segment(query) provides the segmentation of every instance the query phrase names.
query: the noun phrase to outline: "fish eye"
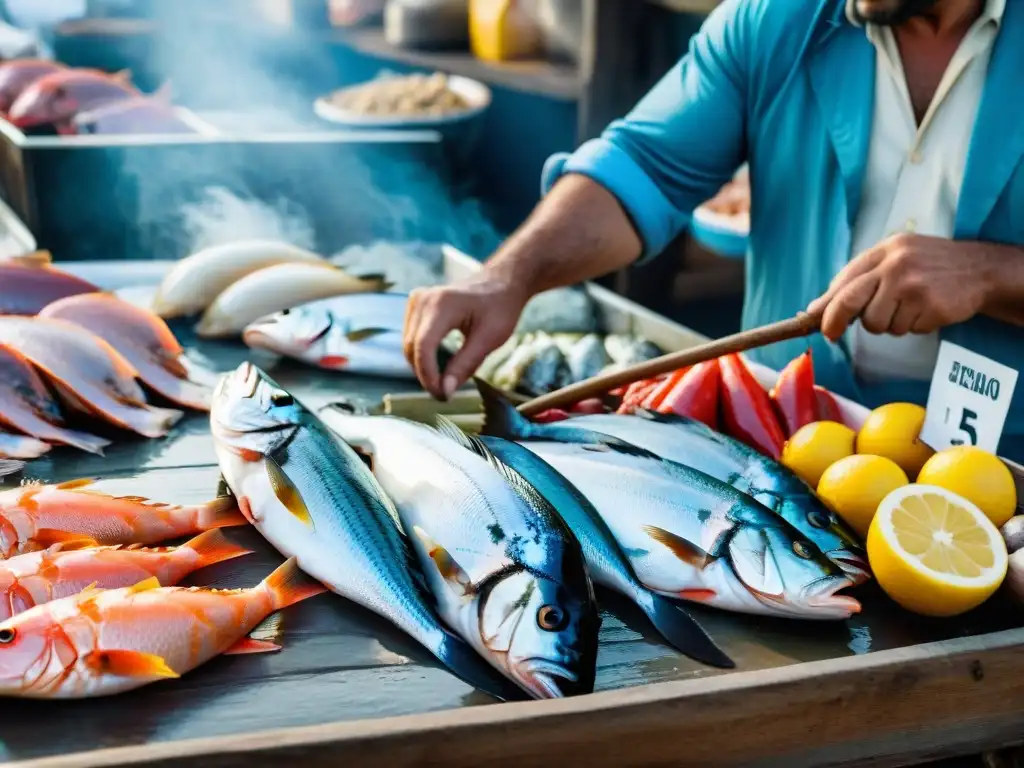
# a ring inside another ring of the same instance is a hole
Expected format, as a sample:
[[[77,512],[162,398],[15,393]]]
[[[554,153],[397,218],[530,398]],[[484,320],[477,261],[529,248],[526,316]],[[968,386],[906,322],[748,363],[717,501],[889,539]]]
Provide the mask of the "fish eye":
[[[16,630],[12,628],[4,628],[0,630],[0,644],[4,644],[4,645],[12,643],[16,637]]]
[[[809,523],[814,527],[820,529],[827,529],[831,527],[833,523],[831,515],[823,510],[814,510],[809,512],[807,518]]]
[[[271,403],[275,406],[282,407],[291,406],[294,402],[294,398],[289,393],[281,391],[272,393],[271,398]]]
[[[813,554],[811,548],[807,543],[800,541],[793,541],[793,552],[800,558],[808,560],[812,558]]]
[[[280,314],[283,316],[287,316],[290,314],[291,310],[286,308],[287,309],[281,310]]]
[[[567,624],[568,615],[564,610],[557,606],[551,605],[544,605],[538,610],[537,617],[538,626],[543,630],[552,632],[562,630]]]

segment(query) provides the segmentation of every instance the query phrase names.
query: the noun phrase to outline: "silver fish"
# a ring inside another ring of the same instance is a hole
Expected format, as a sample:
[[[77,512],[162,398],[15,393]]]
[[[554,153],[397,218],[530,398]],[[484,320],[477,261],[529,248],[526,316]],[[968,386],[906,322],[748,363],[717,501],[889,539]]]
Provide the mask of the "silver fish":
[[[17,473],[23,470],[26,464],[22,461],[16,460],[0,459],[0,478]]]
[[[334,439],[320,421],[258,368],[247,362],[222,378],[214,397],[210,420],[220,467],[244,514],[270,543],[287,556],[297,557],[300,567],[335,592],[383,616],[428,648],[449,670],[468,683],[498,698],[521,697],[518,689],[494,671],[468,645],[445,629],[429,604],[429,599],[394,507],[365,464],[352,449]]]
[[[662,355],[663,351],[652,342],[646,339],[624,335],[613,334],[605,337],[604,343],[607,354],[616,365],[627,366],[653,359]]]
[[[718,648],[683,607],[653,593],[642,585],[607,525],[589,500],[549,464],[520,444],[499,438],[486,436],[472,441],[478,454],[486,457],[488,452],[549,501],[579,541],[590,573],[595,583],[624,595],[635,603],[668,641],[681,652],[707,664],[729,668],[734,666],[732,660]]]
[[[586,380],[598,375],[609,363],[610,359],[601,338],[595,334],[590,334],[578,340],[570,349],[566,355],[573,383]]]
[[[547,462],[591,501],[625,552],[638,578],[647,588],[664,595],[692,600],[727,610],[798,618],[841,619],[861,610],[858,600],[836,593],[855,582],[824,556],[820,549],[773,511],[727,484],[691,468],[659,458],[651,452],[610,436],[603,441],[584,443],[528,439],[521,444]],[[486,409],[485,434],[515,438],[531,427],[525,418],[485,384],[479,382]]]
[[[572,374],[565,356],[555,341],[549,337],[535,342],[539,350],[531,362],[526,368],[516,388],[520,391],[533,396],[538,396],[568,385],[572,380]]]
[[[380,376],[411,378],[414,374],[403,352],[402,335],[408,297],[400,294],[380,293],[346,295],[313,302],[281,311],[258,320],[246,327],[242,334],[244,342],[251,348],[263,349],[325,369]]]
[[[594,684],[599,618],[580,546],[548,503],[535,492],[526,498],[516,493],[502,473],[482,457],[466,449],[469,439],[455,426],[446,422],[442,431],[398,418],[352,415],[337,404],[320,412],[326,426],[368,458],[375,475],[396,506],[402,522],[410,537],[443,620],[501,672],[538,699],[591,692]]]
[[[489,381],[493,380],[498,370],[521,343],[522,337],[513,333],[506,342],[496,349],[486,357],[477,370],[476,375],[481,378]]]
[[[524,424],[526,433],[517,437],[589,444],[606,435],[647,450],[660,457],[690,467],[731,485],[772,509],[809,539],[858,584],[867,581],[871,574],[863,548],[844,523],[816,497],[810,488],[785,467],[741,443],[718,433],[698,422],[681,416],[657,414],[641,411],[634,415],[588,415],[549,425]]]

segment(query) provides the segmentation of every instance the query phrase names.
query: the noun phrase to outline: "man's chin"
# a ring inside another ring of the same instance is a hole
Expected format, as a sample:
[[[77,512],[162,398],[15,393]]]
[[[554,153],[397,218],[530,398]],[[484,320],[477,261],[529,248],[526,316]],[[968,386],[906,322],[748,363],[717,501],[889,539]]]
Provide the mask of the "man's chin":
[[[923,15],[930,11],[936,4],[938,0],[854,0],[854,15],[861,24],[868,23],[884,26],[897,26],[917,16]]]

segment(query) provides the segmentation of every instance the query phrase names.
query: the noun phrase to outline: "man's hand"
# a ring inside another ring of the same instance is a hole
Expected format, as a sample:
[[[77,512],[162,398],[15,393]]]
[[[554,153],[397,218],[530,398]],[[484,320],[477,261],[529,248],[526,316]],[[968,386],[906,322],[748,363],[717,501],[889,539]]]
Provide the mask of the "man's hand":
[[[404,332],[404,351],[423,386],[436,398],[446,400],[474,373],[488,354],[507,340],[513,331],[529,297],[523,286],[512,279],[485,271],[455,285],[413,291],[408,302]],[[466,336],[463,346],[448,364],[444,372],[438,371],[437,352],[443,339],[456,328]]]
[[[1020,249],[987,243],[958,241],[912,234],[897,234],[855,257],[833,280],[828,291],[809,305],[808,313],[823,313],[822,332],[829,339],[837,341],[858,316],[864,328],[871,333],[899,336],[909,333],[925,334],[961,322],[994,307],[1001,298],[1000,280],[1009,277],[1008,272],[1019,272],[1024,256]]]

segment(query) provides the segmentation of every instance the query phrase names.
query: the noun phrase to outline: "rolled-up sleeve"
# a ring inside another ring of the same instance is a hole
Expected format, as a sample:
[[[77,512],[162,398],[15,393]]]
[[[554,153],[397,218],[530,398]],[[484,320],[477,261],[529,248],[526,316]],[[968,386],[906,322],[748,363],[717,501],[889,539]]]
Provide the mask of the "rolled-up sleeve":
[[[714,195],[746,159],[746,125],[749,59],[755,30],[751,29],[757,0],[727,0],[716,8],[690,43],[688,54],[656,85],[625,118],[611,123],[599,138],[586,142],[571,155],[562,153],[549,158],[542,173],[542,194],[546,194],[562,175],[570,173],[586,175],[610,191],[625,209],[644,244],[643,260],[658,254],[686,227],[693,209]]]

